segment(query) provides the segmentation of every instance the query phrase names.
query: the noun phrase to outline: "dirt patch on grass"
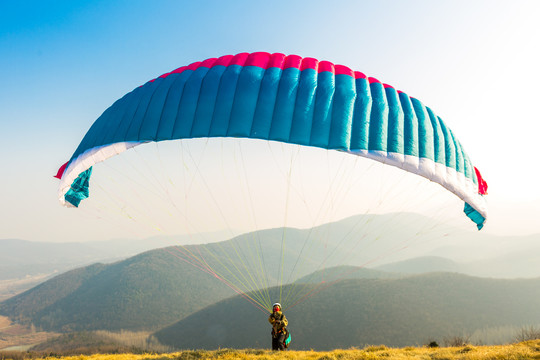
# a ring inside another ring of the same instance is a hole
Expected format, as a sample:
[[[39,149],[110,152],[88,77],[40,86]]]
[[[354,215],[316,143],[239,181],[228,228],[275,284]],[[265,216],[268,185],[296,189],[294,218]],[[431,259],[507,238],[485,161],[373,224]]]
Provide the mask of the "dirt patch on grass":
[[[0,332],[2,332],[4,328],[6,328],[10,326],[11,324],[11,320],[10,322],[9,318],[2,316],[0,316]]]
[[[28,329],[24,326],[19,324],[11,324],[11,325],[4,328],[0,330],[0,334],[4,335],[13,336],[21,336],[25,335],[29,333]]]
[[[55,333],[43,332],[36,331],[30,327],[19,324],[12,323],[7,317],[0,316],[0,349],[16,346],[23,346],[40,343],[59,335]]]

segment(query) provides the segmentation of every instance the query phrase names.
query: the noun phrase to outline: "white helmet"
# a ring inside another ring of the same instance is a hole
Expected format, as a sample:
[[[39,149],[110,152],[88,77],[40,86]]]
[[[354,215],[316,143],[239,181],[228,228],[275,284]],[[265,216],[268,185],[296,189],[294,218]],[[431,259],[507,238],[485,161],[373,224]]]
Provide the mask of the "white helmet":
[[[280,308],[281,311],[282,307],[280,303],[275,303],[272,305],[272,309],[277,306]]]

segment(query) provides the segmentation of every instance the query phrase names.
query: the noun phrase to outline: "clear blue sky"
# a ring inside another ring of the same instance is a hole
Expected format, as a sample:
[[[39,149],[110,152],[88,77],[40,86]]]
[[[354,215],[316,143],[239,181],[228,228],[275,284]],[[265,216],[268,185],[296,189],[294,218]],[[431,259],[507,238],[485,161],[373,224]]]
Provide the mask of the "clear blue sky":
[[[150,79],[180,66],[211,57],[241,52],[264,51],[308,56],[345,65],[379,79],[420,99],[446,121],[458,136],[490,185],[489,203],[491,214],[486,230],[495,233],[539,233],[540,193],[536,184],[540,172],[537,158],[540,117],[538,110],[540,67],[540,2],[536,1],[271,1],[129,1],[4,1],[0,3],[0,125],[2,162],[0,184],[0,238],[18,238],[42,241],[67,241],[73,239],[74,232],[61,231],[67,221],[77,221],[58,206],[55,181],[51,176],[70,156],[93,121],[118,98]]]

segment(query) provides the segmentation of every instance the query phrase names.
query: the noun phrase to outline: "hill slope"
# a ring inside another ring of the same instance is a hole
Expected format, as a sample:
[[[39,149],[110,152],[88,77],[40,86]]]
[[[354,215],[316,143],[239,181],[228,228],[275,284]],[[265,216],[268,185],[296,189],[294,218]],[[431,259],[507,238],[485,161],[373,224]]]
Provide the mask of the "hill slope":
[[[237,281],[244,291],[250,291],[254,288],[268,288],[281,283],[290,283],[299,279],[306,282],[332,281],[328,271],[322,269],[337,265],[364,265],[380,255],[391,254],[396,259],[407,258],[408,254],[402,254],[388,247],[388,241],[403,247],[404,240],[415,230],[390,215],[381,216],[358,216],[310,229],[270,229],[242,235],[227,241],[202,245],[190,245],[182,249],[174,247],[151,251],[113,264],[97,264],[63,274],[19,295],[0,303],[0,313],[20,321],[31,322],[43,329],[57,331],[102,329],[107,330],[121,330],[156,329],[179,320],[235,293],[213,277],[188,264],[191,258],[179,256],[179,251],[190,252],[192,256],[203,260],[201,264],[211,264],[217,276]],[[424,270],[437,270],[454,271],[456,265],[445,259],[432,258],[422,265]],[[395,275],[351,271],[351,276],[346,275],[349,270],[338,270],[343,273],[340,278],[368,278],[395,277]],[[395,265],[392,269],[407,272],[406,267],[414,262]],[[405,218],[412,222],[426,220],[407,213]],[[385,239],[375,236],[377,228],[384,228]],[[534,237],[526,240],[527,247],[534,243]],[[490,237],[480,237],[481,242]],[[429,241],[433,245],[438,241]],[[308,274],[314,274],[310,280]]]
[[[74,270],[58,276],[24,293],[7,300],[0,304],[0,313],[24,322],[30,322],[42,329],[59,331],[104,329],[111,330],[130,329],[128,330],[155,329],[178,320],[216,301],[232,295],[233,291],[217,280],[192,266],[180,261],[167,249],[150,251],[114,264],[97,264]]]
[[[404,346],[422,344],[428,340],[473,333],[477,329],[511,325],[520,326],[540,323],[540,313],[537,302],[540,295],[540,279],[520,280],[506,280],[484,279],[445,273],[434,273],[398,279],[362,279],[346,280],[316,291],[311,298],[286,312],[293,338],[293,348],[323,350],[382,343],[389,346]],[[220,347],[249,348],[270,346],[270,330],[266,314],[251,306],[241,298],[234,297],[210,306],[156,333],[158,340],[164,344],[183,349],[216,349]],[[274,295],[278,298],[278,289],[273,289]]]
[[[104,329],[109,330],[127,330],[154,329],[176,321],[206,306],[233,294],[231,290],[217,280],[188,263],[193,263],[200,267],[210,265],[217,276],[225,278],[244,291],[262,289],[282,283],[290,283],[322,268],[348,262],[363,263],[373,256],[372,251],[384,251],[383,241],[378,241],[362,232],[365,222],[373,224],[388,221],[385,216],[351,218],[310,229],[294,229],[290,228],[270,229],[242,235],[230,240],[202,245],[190,245],[183,248],[173,247],[155,250],[112,264],[98,264],[68,272],[39,285],[0,304],[0,313],[25,322],[30,322],[45,330],[59,331]],[[350,251],[354,244],[357,253]]]

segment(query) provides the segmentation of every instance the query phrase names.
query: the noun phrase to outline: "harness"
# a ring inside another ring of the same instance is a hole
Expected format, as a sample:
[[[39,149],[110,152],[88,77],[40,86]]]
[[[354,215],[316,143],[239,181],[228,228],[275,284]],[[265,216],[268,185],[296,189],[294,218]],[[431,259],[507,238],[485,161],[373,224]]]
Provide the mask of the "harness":
[[[283,332],[284,336],[283,344],[285,348],[289,348],[288,347],[291,341],[291,336],[290,332],[286,327],[282,327],[276,334],[274,327],[272,330],[272,337],[276,337]],[[272,317],[273,317],[275,321],[282,321],[284,316],[283,313],[278,316],[274,316],[272,313]]]
[[[274,314],[270,315],[274,318],[275,321],[282,321],[284,316],[282,312],[279,316],[275,316]],[[286,331],[286,327],[282,327],[277,333],[279,334],[280,333]],[[274,335],[275,328],[273,327],[272,331]]]

